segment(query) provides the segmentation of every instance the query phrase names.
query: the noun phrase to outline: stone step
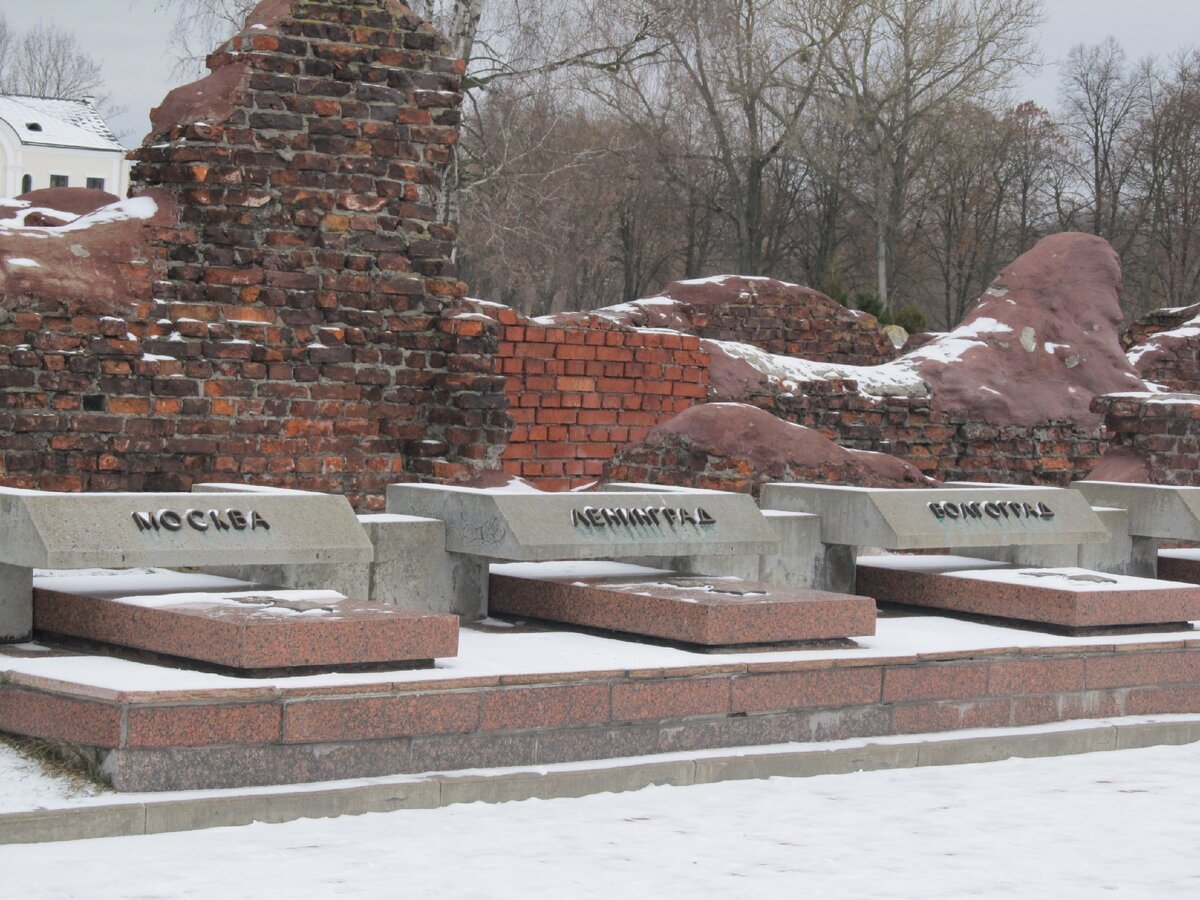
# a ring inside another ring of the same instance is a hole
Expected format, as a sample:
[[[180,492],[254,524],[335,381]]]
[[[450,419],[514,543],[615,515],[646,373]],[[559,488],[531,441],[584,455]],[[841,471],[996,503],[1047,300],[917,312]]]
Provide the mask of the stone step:
[[[672,575],[598,577],[554,576],[555,564],[548,564],[545,576],[502,574],[503,566],[493,567],[489,590],[490,613],[522,617],[708,648],[834,641],[875,634],[875,603],[869,598],[730,579]],[[521,567],[526,573],[539,567],[527,565]]]
[[[1110,629],[1160,629],[1164,626],[1180,626],[1200,618],[1200,586],[1110,574],[1075,568],[1020,568],[985,560],[953,556],[900,556],[859,557],[857,567],[856,590],[874,596],[880,603],[894,603],[1083,632]]]

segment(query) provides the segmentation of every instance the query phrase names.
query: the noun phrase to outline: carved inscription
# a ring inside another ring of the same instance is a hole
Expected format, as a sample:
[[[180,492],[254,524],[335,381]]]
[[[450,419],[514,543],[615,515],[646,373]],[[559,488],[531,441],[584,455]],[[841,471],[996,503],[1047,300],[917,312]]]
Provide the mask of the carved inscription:
[[[572,526],[590,528],[652,526],[686,524],[701,526],[714,526],[717,520],[705,510],[698,507],[693,510],[669,507],[623,507],[617,508],[588,506],[580,510],[571,510]]]
[[[154,512],[132,512],[132,518],[140,532],[157,531],[179,532],[186,527],[198,532],[217,531],[243,531],[270,530],[270,524],[261,514],[253,510],[249,512],[231,508],[222,511],[215,509],[188,509],[181,512],[164,508]]]
[[[1005,519],[1036,519],[1046,521],[1054,518],[1055,514],[1043,501],[1033,505],[1025,501],[1002,501],[932,502],[926,504],[934,517],[940,520],[965,520],[989,518],[997,521]]]

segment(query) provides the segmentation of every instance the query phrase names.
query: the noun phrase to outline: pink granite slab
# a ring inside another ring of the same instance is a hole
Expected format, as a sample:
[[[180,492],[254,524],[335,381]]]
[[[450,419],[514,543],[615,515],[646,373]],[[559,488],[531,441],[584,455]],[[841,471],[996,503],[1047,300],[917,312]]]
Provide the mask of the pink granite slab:
[[[489,611],[703,646],[726,646],[805,642],[875,634],[875,604],[870,598],[742,581],[661,575],[643,579],[623,577],[573,579],[569,577],[542,579],[493,574],[490,579]]]
[[[37,631],[182,658],[236,669],[257,670],[392,663],[401,664],[457,655],[458,617],[348,599],[330,593],[317,599],[287,600],[298,592],[198,593],[121,598],[35,589],[34,620]],[[286,599],[269,603],[274,594]]]
[[[1200,619],[1200,587],[1174,582],[1139,579],[1075,569],[980,568],[996,564],[974,561],[904,567],[904,562],[888,562],[892,557],[871,557],[858,559],[856,589],[881,601],[1077,629],[1112,628],[1168,625]]]

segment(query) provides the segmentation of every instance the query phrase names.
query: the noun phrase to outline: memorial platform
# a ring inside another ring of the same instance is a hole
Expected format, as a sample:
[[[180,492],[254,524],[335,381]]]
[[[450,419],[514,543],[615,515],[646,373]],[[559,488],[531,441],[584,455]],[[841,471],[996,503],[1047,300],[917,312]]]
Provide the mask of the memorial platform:
[[[580,563],[513,564],[492,566],[488,604],[492,615],[513,616],[659,640],[706,649],[842,642],[875,632],[875,604],[873,599],[800,588],[790,588],[739,579],[690,576],[632,565],[584,562]]]
[[[28,643],[0,647],[0,730],[61,742],[83,750],[120,791],[155,791],[251,786],[491,767],[546,764],[743,746],[1017,726],[1118,716],[1200,712],[1200,639],[1190,632],[1110,637],[1066,637],[932,616],[880,617],[875,634],[858,638],[858,648],[705,653],[540,627],[516,627],[491,620],[461,630],[458,657],[438,659],[431,669],[258,678],[188,670]]]
[[[1019,622],[1074,633],[1185,628],[1187,622],[1200,618],[1200,587],[1190,584],[1101,573],[1077,568],[1030,568],[960,556],[927,556],[891,555],[858,558],[857,590],[888,603]]]

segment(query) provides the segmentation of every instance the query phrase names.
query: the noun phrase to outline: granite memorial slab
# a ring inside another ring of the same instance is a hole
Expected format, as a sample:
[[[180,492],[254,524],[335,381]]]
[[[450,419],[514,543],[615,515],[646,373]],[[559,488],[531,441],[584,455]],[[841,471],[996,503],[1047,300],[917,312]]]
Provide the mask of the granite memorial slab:
[[[1070,634],[1082,634],[1191,628],[1189,622],[1200,618],[1200,586],[1104,573],[1071,567],[1031,568],[961,556],[890,555],[858,558],[856,588],[881,602],[932,609],[1044,628]]]
[[[560,563],[526,564],[493,565],[489,600],[491,613],[575,625],[583,628],[659,639],[675,644],[708,649],[838,642],[875,633],[875,603],[870,598],[771,585],[733,578],[708,578],[629,566],[629,575],[592,574],[576,569],[564,571]]]
[[[349,599],[336,591],[272,589],[204,575],[165,572],[159,577],[141,574],[137,588],[122,583],[130,579],[101,572],[77,575],[52,573],[34,578],[34,624],[39,634],[52,640],[64,638],[147,652],[219,669],[227,669],[249,674],[270,674],[317,668],[324,670],[369,666],[410,667],[457,654],[458,618]]]

